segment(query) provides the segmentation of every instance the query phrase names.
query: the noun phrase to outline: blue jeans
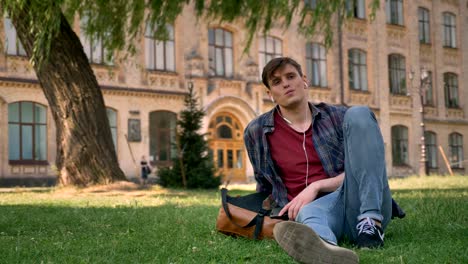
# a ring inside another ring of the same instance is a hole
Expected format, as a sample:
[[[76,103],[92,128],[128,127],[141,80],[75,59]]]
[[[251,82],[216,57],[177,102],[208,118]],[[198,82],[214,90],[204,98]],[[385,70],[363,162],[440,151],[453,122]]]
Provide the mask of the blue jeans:
[[[308,204],[301,209],[295,221],[308,225],[323,239],[335,244],[346,235],[353,243],[357,237],[356,225],[362,219],[369,217],[380,221],[384,230],[390,221],[392,209],[391,195],[387,179],[385,163],[384,145],[381,133],[375,117],[368,107],[353,107],[348,109],[344,117],[343,130],[345,157],[345,175],[343,184],[335,191]]]

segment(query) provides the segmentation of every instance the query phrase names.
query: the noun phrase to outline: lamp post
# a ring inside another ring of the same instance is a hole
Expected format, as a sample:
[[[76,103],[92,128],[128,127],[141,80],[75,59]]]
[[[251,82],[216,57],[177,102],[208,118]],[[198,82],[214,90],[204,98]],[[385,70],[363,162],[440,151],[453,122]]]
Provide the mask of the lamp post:
[[[419,109],[420,117],[420,125],[421,129],[420,144],[420,157],[419,176],[426,176],[426,164],[427,160],[426,157],[425,134],[424,111],[424,97],[426,90],[426,86],[429,80],[429,74],[426,68],[421,68],[420,75],[420,81],[418,87],[418,93],[420,101],[420,111]],[[409,79],[412,81],[414,77],[414,72],[412,69],[409,75]]]

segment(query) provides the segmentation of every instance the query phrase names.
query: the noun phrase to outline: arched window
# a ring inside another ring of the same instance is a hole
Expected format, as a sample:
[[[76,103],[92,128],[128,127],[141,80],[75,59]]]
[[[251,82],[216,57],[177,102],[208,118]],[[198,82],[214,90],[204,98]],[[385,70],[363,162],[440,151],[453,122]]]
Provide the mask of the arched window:
[[[312,86],[321,87],[327,87],[327,67],[326,54],[326,50],[324,46],[318,43],[306,43],[306,65],[307,75],[310,79]]]
[[[145,37],[145,56],[146,68],[152,70],[171,71],[175,71],[175,55],[174,46],[175,48],[174,39],[174,29],[172,25],[168,24],[167,23],[166,28],[167,38],[156,37],[155,34],[157,30],[156,26],[152,27],[150,23],[146,24]]]
[[[9,149],[9,160],[11,164],[47,164],[47,108],[44,106],[37,103],[24,101],[8,104],[8,127]]]
[[[20,56],[26,56],[26,53],[22,44],[19,39],[18,39],[16,30],[11,21],[12,20],[6,17],[5,16],[4,20],[5,40],[4,47],[7,54],[11,55]]]
[[[408,145],[408,128],[404,126],[400,125],[396,125],[391,128],[392,145],[392,149],[393,165],[396,166],[407,165],[409,164]]]
[[[443,33],[444,47],[455,48],[457,47],[456,30],[456,16],[453,14],[448,12],[444,12],[443,15]]]
[[[458,77],[456,74],[452,73],[444,73],[444,86],[445,100],[445,104],[447,108],[458,108],[459,106],[458,85]]]
[[[167,111],[156,111],[150,113],[150,156],[152,156],[152,160],[154,163],[165,164],[167,165],[170,164],[171,159],[175,157],[176,153],[175,143],[176,141],[176,128],[177,116],[175,113]]]
[[[264,66],[272,59],[274,58],[281,57],[282,55],[282,40],[278,38],[270,36],[266,36],[259,38],[259,47],[258,45],[259,53],[259,73],[261,74],[263,71]]]
[[[426,157],[427,163],[429,168],[437,168],[437,138],[436,133],[430,131],[426,131],[425,133],[425,137]]]
[[[218,114],[214,120],[210,122],[209,129],[214,137],[213,139],[227,139],[242,140],[243,135],[241,130],[240,125],[237,120],[233,119],[232,117],[227,114]]]
[[[367,80],[367,71],[366,56],[366,52],[358,49],[350,49],[348,53],[349,80],[349,85],[351,89],[364,91],[368,91]]]
[[[218,138],[227,139],[231,139],[233,137],[231,128],[228,126],[226,125],[222,125],[217,128],[217,136]]]
[[[216,76],[233,77],[233,46],[232,33],[228,31],[221,28],[209,28],[209,67],[212,73]]]
[[[107,116],[109,120],[110,130],[111,130],[112,138],[114,145],[114,146],[117,151],[117,111],[111,108],[106,108]]]
[[[463,168],[463,137],[461,134],[454,132],[449,135],[449,139],[450,159],[450,163],[452,168]]]
[[[406,80],[406,76],[405,57],[401,55],[397,54],[390,54],[388,58],[389,68],[389,80],[390,90],[391,94],[406,95],[407,93]]]

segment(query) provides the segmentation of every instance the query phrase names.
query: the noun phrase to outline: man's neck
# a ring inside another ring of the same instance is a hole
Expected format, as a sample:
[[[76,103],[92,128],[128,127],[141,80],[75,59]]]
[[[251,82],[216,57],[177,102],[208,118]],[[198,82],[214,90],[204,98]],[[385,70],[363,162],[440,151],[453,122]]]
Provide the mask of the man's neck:
[[[307,130],[311,123],[312,118],[312,114],[307,101],[294,107],[289,108],[278,106],[281,116],[285,119],[289,121],[288,123],[291,127],[300,132]]]

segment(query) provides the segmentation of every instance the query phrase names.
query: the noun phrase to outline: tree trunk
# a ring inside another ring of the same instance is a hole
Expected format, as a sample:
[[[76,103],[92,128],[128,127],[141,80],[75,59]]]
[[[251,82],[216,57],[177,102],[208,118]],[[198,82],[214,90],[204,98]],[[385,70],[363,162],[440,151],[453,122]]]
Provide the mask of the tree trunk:
[[[59,171],[59,183],[63,185],[75,185],[84,186],[92,184],[105,184],[120,180],[126,180],[124,173],[119,167],[112,139],[109,123],[106,112],[102,93],[87,58],[79,39],[64,16],[60,13],[60,30],[52,41],[49,58],[39,67],[36,59],[34,66],[39,82],[47,100],[56,125],[57,133],[57,150],[56,165]],[[23,9],[18,8],[14,13],[10,13],[10,16],[28,56],[31,57],[33,50],[33,45],[36,32],[31,32],[30,24],[35,24],[45,18],[46,13],[28,10],[28,5],[24,5]]]

